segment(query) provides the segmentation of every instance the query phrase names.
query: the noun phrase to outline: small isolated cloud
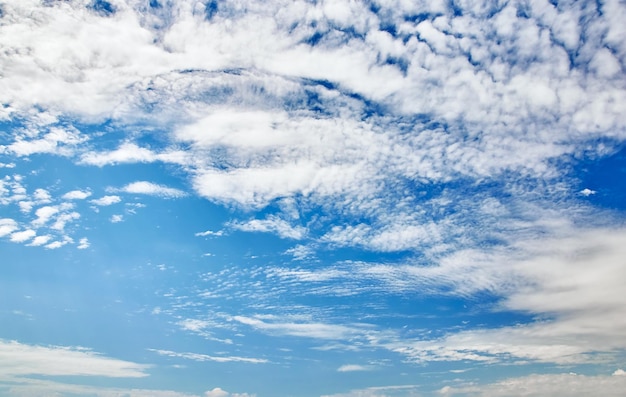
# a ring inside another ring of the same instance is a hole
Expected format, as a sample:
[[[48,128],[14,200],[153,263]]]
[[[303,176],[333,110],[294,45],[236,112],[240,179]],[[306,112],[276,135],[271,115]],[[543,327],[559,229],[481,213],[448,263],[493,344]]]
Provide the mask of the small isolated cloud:
[[[207,230],[207,231],[195,233],[195,236],[203,237],[208,236],[213,236],[218,237],[223,235],[224,234],[223,230],[215,231]]]
[[[123,221],[123,215],[117,214],[115,214],[111,216],[110,221],[112,223],[118,223]]]
[[[98,206],[107,206],[118,203],[121,201],[121,197],[114,195],[108,195],[102,197],[98,199],[91,200],[90,202]]]
[[[287,255],[292,255],[294,260],[303,260],[308,259],[314,256],[314,250],[312,247],[303,245],[298,245],[283,252]]]
[[[39,246],[43,245],[47,243],[51,240],[52,237],[49,235],[44,235],[40,236],[36,236],[29,245],[32,246]]]
[[[11,234],[10,240],[11,242],[20,243],[27,241],[34,237],[36,233],[33,229],[28,229],[23,231]]]
[[[233,229],[248,232],[264,232],[275,233],[281,238],[295,239],[298,240],[304,238],[307,232],[306,228],[299,226],[293,226],[285,220],[274,216],[269,216],[268,218],[260,220],[261,219],[255,219],[245,222],[237,223],[239,222],[233,222],[228,225]]]
[[[207,397],[254,397],[257,395],[245,393],[230,393],[218,387],[217,387],[212,390],[205,392],[204,396]]]
[[[581,189],[580,194],[586,197],[596,194],[597,192],[593,190],[586,188],[582,190]]]
[[[85,249],[89,247],[90,245],[90,244],[87,238],[81,238],[79,241],[78,247],[76,248],[81,249]]]
[[[91,196],[92,193],[89,191],[74,190],[67,193],[62,196],[63,199],[68,200],[82,200],[87,198]]]
[[[612,375],[615,376],[626,376],[626,371],[625,371],[621,369],[616,369],[618,370],[614,371]]]
[[[209,391],[208,390],[205,394],[206,397],[229,397],[229,393],[220,388],[214,388],[213,390]]]
[[[340,372],[348,372],[363,371],[367,371],[371,370],[371,367],[367,366],[352,364],[346,364],[348,365],[343,365],[338,368],[337,371]]]
[[[69,243],[73,243],[73,239],[67,236],[65,236],[63,240],[57,241],[55,241],[46,245],[45,248],[50,249],[57,249],[66,245]]]
[[[187,194],[181,190],[145,181],[138,181],[129,184],[120,189],[115,189],[117,191],[134,194],[142,194],[156,196],[166,198],[178,198],[186,196]]]

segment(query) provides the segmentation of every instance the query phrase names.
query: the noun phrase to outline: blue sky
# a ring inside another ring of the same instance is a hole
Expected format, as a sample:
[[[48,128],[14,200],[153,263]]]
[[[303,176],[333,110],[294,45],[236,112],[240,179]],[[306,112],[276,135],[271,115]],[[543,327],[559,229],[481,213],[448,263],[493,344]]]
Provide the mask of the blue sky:
[[[621,395],[626,387],[626,224],[626,7],[622,1],[253,1],[139,0],[0,0],[0,396],[374,397],[550,395],[554,396]]]

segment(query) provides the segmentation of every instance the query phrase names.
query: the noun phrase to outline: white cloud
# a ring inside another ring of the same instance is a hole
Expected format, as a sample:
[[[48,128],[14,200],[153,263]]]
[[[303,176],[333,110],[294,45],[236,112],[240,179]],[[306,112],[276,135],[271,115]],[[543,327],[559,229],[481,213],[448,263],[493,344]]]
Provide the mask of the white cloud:
[[[218,237],[224,235],[224,233],[222,230],[216,231],[206,230],[208,231],[194,233],[196,234],[194,235],[200,237],[209,236],[213,236]]]
[[[138,181],[129,184],[121,188],[115,190],[117,191],[134,194],[143,194],[157,196],[167,198],[178,198],[186,196],[187,194],[181,190],[145,181]]]
[[[119,223],[123,221],[124,220],[123,215],[117,214],[115,214],[111,216],[110,221],[112,223]]]
[[[90,245],[89,240],[86,238],[81,238],[79,241],[77,248],[78,249],[85,249],[89,247]]]
[[[83,136],[76,130],[71,129],[51,128],[49,132],[45,134],[40,138],[36,139],[27,139],[23,136],[19,137],[11,144],[6,147],[9,151],[20,157],[43,153],[55,154],[65,156],[69,156],[73,154],[77,145],[84,142],[87,138]]]
[[[600,375],[590,376],[571,374],[546,374],[544,375],[533,375],[516,378],[511,378],[495,383],[484,385],[457,387],[446,386],[440,390],[440,394],[446,396],[462,395],[467,396],[481,396],[488,397],[522,395],[527,396],[550,396],[559,397],[599,395],[606,396],[621,396],[626,385],[626,378]]]
[[[615,376],[626,376],[626,371],[625,371],[621,369],[618,369],[614,371],[612,375]]]
[[[224,363],[227,362],[237,362],[257,364],[263,363],[267,363],[269,361],[265,359],[243,357],[233,356],[212,356],[204,354],[194,353],[179,353],[171,351],[165,350],[152,349],[148,349],[148,350],[164,356],[180,358],[192,360],[202,362],[208,361]]]
[[[83,200],[91,196],[92,193],[89,191],[74,190],[69,192],[68,192],[63,195],[62,198],[66,200]]]
[[[90,202],[96,205],[101,206],[107,206],[121,202],[121,198],[119,196],[113,195],[108,195],[102,197],[98,199],[91,200]]]
[[[365,329],[336,324],[330,324],[310,322],[266,322],[257,318],[241,316],[234,316],[233,320],[251,327],[258,330],[272,334],[293,336],[320,339],[345,339],[362,335],[367,331]]]
[[[204,397],[254,397],[257,395],[245,393],[230,393],[218,387],[217,387],[213,389],[204,393]]]
[[[329,395],[323,395],[320,397],[417,397],[423,395],[420,391],[421,387],[414,385],[399,385],[397,386],[389,386],[371,387],[364,389],[352,390],[346,393],[342,393]]]
[[[58,216],[57,217],[55,221],[50,227],[55,230],[59,231],[63,231],[67,223],[74,221],[80,218],[81,215],[77,212],[66,212],[68,213],[63,213]]]
[[[306,229],[301,226],[293,226],[288,222],[275,216],[269,216],[268,218],[260,220],[261,219],[255,219],[245,222],[237,223],[239,222],[230,222],[227,226],[235,230],[239,230],[249,232],[263,232],[276,233],[280,238],[301,239],[306,236]]]
[[[10,234],[16,230],[18,229],[18,225],[16,221],[12,219],[8,218],[3,218],[1,219],[0,220],[0,237],[2,237]]]
[[[0,378],[0,387],[10,390],[11,395],[20,396],[35,396],[52,395],[75,396],[114,397],[124,396],[127,397],[199,397],[198,395],[166,390],[160,390],[140,389],[136,388],[130,389],[101,387],[58,382],[20,376],[18,377]]]
[[[52,238],[52,236],[48,235],[43,235],[39,236],[36,236],[29,245],[32,246],[40,246],[45,244],[49,242]]]
[[[230,393],[229,393],[225,391],[220,388],[213,388],[215,389],[205,392],[205,396],[208,397],[229,397]]]
[[[586,197],[593,195],[597,193],[596,191],[586,188],[582,190],[581,189],[580,194]]]
[[[149,163],[158,161],[183,165],[189,162],[188,158],[189,156],[188,152],[177,150],[172,150],[160,153],[156,153],[149,149],[137,146],[135,143],[125,142],[116,150],[108,152],[90,152],[86,153],[81,156],[80,163],[89,165],[93,165],[101,167],[107,165],[112,165],[128,163]]]
[[[91,376],[114,377],[125,377],[134,378],[147,376],[147,365],[140,364],[106,357],[83,348],[54,346],[41,346],[24,344],[14,341],[0,341],[0,373],[1,377],[12,376],[32,375],[51,376]]]
[[[296,245],[296,246],[285,251],[285,254],[293,256],[294,260],[303,260],[312,258],[315,254],[315,250],[311,246],[301,245]]]
[[[35,236],[36,234],[35,230],[30,229],[29,229],[19,232],[15,232],[11,234],[10,239],[13,242],[17,243],[21,243],[29,240]]]
[[[40,227],[47,223],[53,216],[60,212],[60,208],[57,206],[45,206],[40,208],[35,211],[35,215],[37,216],[37,219],[33,220],[32,224],[37,227]]]
[[[50,249],[57,249],[62,247],[68,244],[73,243],[73,239],[68,236],[64,236],[62,240],[58,240],[53,242],[46,245],[45,244],[45,248]]]
[[[339,372],[348,372],[363,371],[367,371],[371,370],[371,367],[367,366],[360,365],[354,364],[347,364],[341,366],[336,370]]]

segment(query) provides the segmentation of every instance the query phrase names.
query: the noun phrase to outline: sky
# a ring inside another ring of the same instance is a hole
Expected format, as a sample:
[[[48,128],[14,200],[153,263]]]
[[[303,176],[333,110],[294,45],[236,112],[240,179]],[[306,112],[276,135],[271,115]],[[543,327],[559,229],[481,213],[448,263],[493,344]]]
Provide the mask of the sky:
[[[626,388],[626,3],[618,0],[577,1],[537,0],[269,0],[0,0],[0,396],[250,397],[619,396]]]

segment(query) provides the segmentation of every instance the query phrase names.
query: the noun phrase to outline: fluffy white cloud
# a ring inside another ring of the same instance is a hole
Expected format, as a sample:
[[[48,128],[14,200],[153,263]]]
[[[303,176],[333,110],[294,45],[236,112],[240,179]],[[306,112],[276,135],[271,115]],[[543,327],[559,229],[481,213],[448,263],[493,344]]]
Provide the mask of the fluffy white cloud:
[[[90,202],[98,206],[107,206],[121,202],[121,198],[119,196],[113,195],[108,195],[102,197],[98,199],[91,200]]]
[[[63,195],[62,198],[66,200],[83,200],[91,196],[92,193],[89,191],[74,190],[69,192],[68,192]]]
[[[10,234],[16,230],[18,229],[18,225],[16,221],[12,219],[8,218],[3,218],[1,219],[0,220],[0,237],[2,237]]]
[[[31,229],[27,229],[27,230],[12,233],[10,237],[11,242],[21,243],[27,241],[31,239],[36,235],[35,231]]]
[[[89,247],[90,245],[89,240],[86,238],[81,238],[79,241],[77,248],[80,249],[85,249]]]
[[[138,181],[129,184],[119,189],[113,189],[113,190],[127,193],[136,194],[143,194],[157,196],[167,198],[178,198],[186,196],[187,194],[181,190],[145,181]]]

